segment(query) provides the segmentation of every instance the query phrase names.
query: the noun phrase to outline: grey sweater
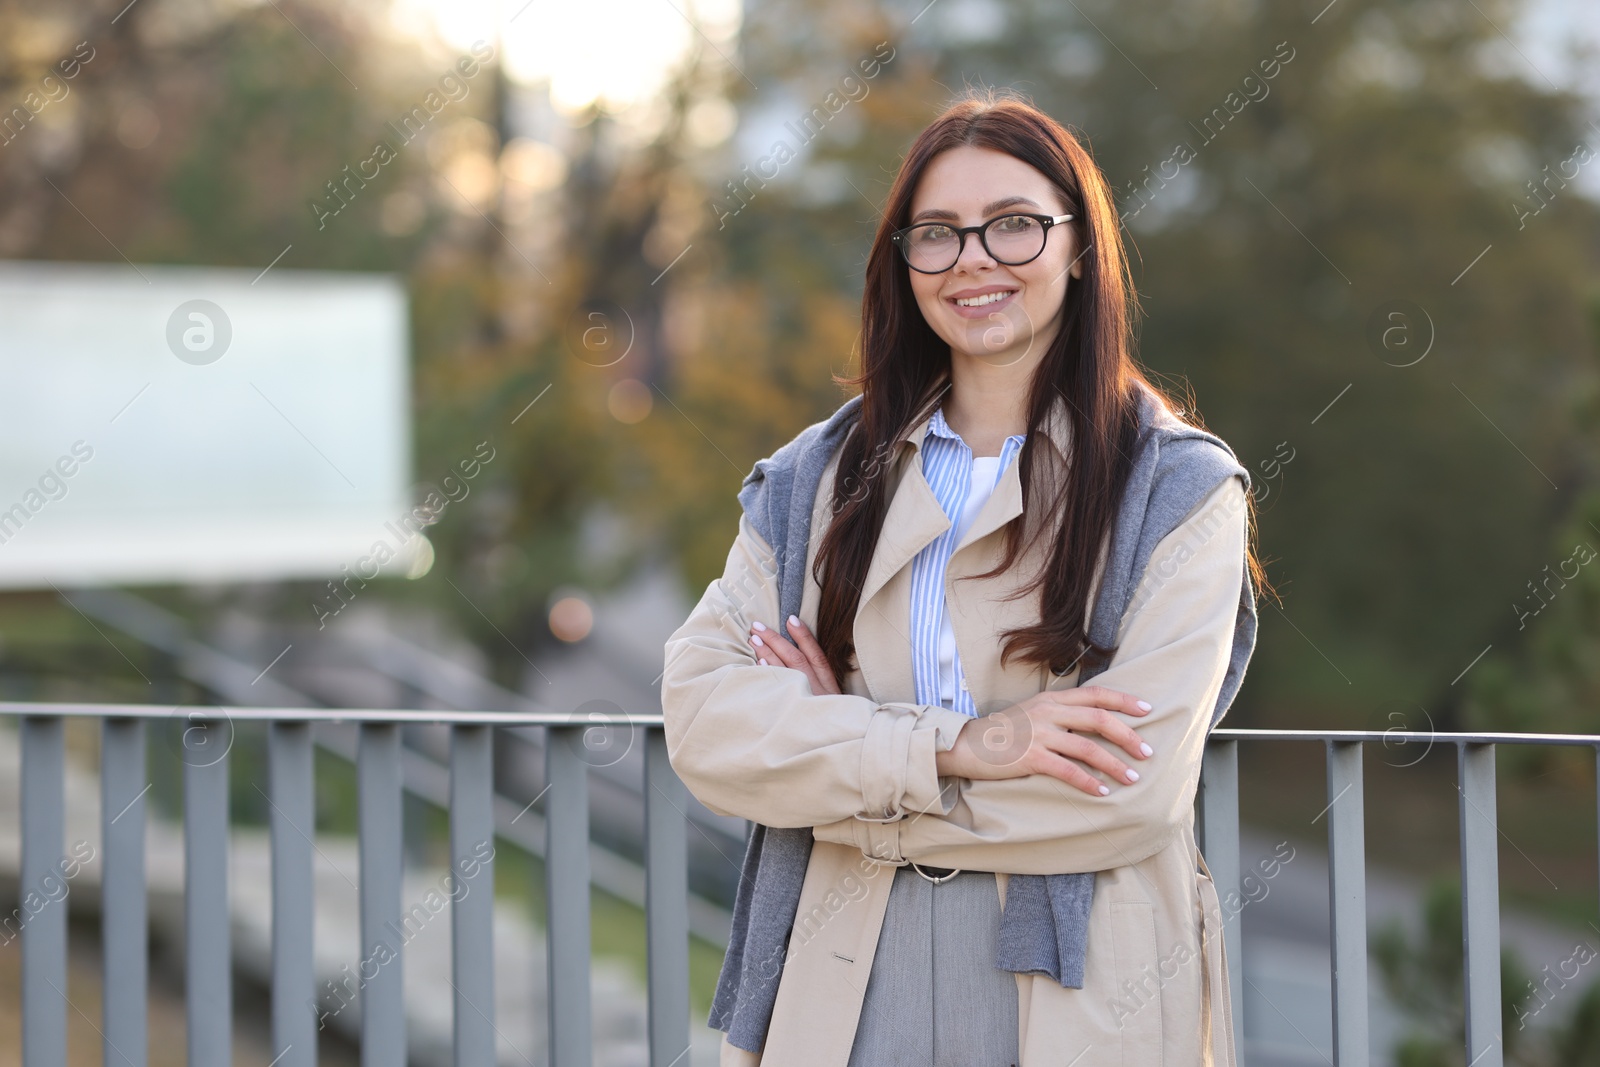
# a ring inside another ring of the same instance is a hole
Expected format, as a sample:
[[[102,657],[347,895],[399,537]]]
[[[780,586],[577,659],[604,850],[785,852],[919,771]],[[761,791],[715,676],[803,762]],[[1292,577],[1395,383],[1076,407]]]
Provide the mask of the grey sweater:
[[[1155,546],[1227,477],[1240,476],[1249,490],[1249,475],[1224,440],[1175,418],[1149,390],[1140,385],[1140,424],[1132,469],[1113,527],[1105,570],[1091,616],[1089,636],[1104,647],[1112,644]],[[727,1033],[731,1045],[753,1052],[761,1051],[775,1002],[778,982],[813,842],[810,828],[774,828],[752,823],[734,906],[731,933],[708,1024]],[[781,618],[800,612],[814,500],[823,472],[859,415],[861,396],[846,401],[830,418],[807,427],[770,457],[757,461],[737,494],[751,525],[775,549]],[[1002,917],[996,967],[1014,972],[1046,974],[1065,987],[1082,988],[1095,874],[1011,875]],[[1210,721],[1214,728],[1236,695],[1256,640],[1255,594],[1246,566],[1241,588],[1231,659]],[[1077,682],[1083,684],[1105,667],[1084,667]]]

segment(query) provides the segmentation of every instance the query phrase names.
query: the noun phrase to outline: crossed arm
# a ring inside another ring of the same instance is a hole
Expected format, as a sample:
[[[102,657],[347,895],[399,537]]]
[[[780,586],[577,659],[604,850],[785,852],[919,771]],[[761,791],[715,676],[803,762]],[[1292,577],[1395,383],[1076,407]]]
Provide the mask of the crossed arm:
[[[754,620],[777,620],[779,605],[772,549],[742,515],[722,579],[711,583],[687,620],[666,641],[661,695],[670,762],[693,794],[712,811],[779,827],[815,826],[857,817],[892,817],[898,812],[946,813],[955,800],[954,778],[940,781],[934,756],[969,721],[964,714],[940,707],[897,702],[881,703],[852,694],[813,695],[806,675],[780,666],[759,664],[747,636]]]
[[[802,672],[758,663],[748,639],[753,620],[779,620],[772,550],[743,517],[722,578],[709,586],[689,618],[667,641],[662,693],[669,757],[692,792],[711,810],[776,826],[813,826],[815,839],[857,845],[868,857],[1018,873],[1097,871],[1137,862],[1161,850],[1189,817],[1212,707],[1228,666],[1240,593],[1246,532],[1243,483],[1229,477],[1158,545],[1123,622],[1117,655],[1093,684],[1142,696],[1154,709],[1133,723],[1155,754],[1139,764],[1142,780],[1093,798],[1044,773],[991,781],[939,777],[935,758],[972,719],[950,709],[843,694],[815,695]]]

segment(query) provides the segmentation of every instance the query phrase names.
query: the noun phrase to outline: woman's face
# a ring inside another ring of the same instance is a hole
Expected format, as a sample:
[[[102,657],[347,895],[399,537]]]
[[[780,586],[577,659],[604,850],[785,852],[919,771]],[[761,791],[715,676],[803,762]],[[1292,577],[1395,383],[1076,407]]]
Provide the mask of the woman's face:
[[[1007,365],[1041,357],[1060,326],[1069,278],[1081,278],[1082,268],[1075,220],[1049,228],[1043,252],[1028,263],[1012,266],[999,263],[985,249],[977,234],[966,235],[957,263],[941,274],[928,274],[913,270],[902,260],[922,313],[933,330],[950,345],[953,360],[965,355],[993,365]],[[941,153],[929,163],[912,197],[908,225],[935,220],[955,227],[978,225],[1001,215],[1018,212],[1060,215],[1069,210],[1045,174],[1007,153],[966,144]],[[956,301],[998,292],[1006,293],[992,303],[964,306]],[[998,234],[990,230],[991,243],[999,248]]]

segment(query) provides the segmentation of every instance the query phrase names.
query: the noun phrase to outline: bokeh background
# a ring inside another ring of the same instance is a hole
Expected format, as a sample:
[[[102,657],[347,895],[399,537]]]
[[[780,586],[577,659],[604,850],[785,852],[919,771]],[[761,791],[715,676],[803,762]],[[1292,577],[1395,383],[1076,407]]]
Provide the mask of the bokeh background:
[[[1259,546],[1282,599],[1262,601],[1256,656],[1226,726],[1597,733],[1600,714],[1600,507],[1600,12],[1578,0],[1197,0],[1089,0],[474,2],[467,0],[120,0],[0,5],[0,227],[0,260],[389,274],[406,295],[411,476],[421,487],[491,440],[496,458],[427,530],[426,560],[365,587],[325,626],[318,610],[334,577],[10,589],[0,595],[0,694],[4,699],[273,704],[291,691],[321,705],[655,709],[662,642],[722,566],[737,526],[736,488],[752,464],[845,399],[831,376],[855,372],[862,265],[889,183],[910,140],[966,84],[1017,89],[1080,134],[1117,191],[1144,310],[1138,354],[1230,444],[1257,481]],[[1379,1054],[1401,1064],[1450,1064],[1451,983],[1460,981],[1447,884],[1458,866],[1454,748],[1391,745],[1368,760],[1369,862],[1392,877],[1399,925],[1373,954],[1390,1019]],[[1502,897],[1533,931],[1507,951],[1509,1028],[1536,1003],[1531,980],[1580,941],[1599,947],[1593,752],[1501,750]],[[1242,762],[1244,820],[1264,843],[1293,839],[1313,856],[1325,826],[1320,745],[1247,745]],[[1287,1000],[1308,970],[1290,949],[1326,919],[1326,887],[1311,876],[1246,915]],[[1595,1062],[1600,1002],[1576,979],[1511,1052],[1525,1063]],[[1258,1063],[1323,1063],[1322,985],[1300,1008],[1256,1005]],[[263,824],[262,737],[239,728],[233,814],[242,834]],[[597,895],[596,949],[638,972],[641,926],[633,909]],[[353,772],[330,753],[319,759],[319,816],[331,836],[354,828]],[[538,862],[507,849],[498,892],[538,918]],[[443,816],[420,801],[407,818],[416,863],[438,857]],[[153,800],[175,814],[182,796],[172,756],[153,744]],[[261,1057],[260,996],[241,986],[241,1062]],[[727,904],[736,872],[708,853],[696,890]],[[694,1002],[702,1020],[720,953],[696,941]],[[297,402],[362,406],[360,387],[331,398],[309,377]],[[208,653],[268,681],[229,687]],[[0,946],[0,995],[15,990],[16,946]],[[0,419],[34,400],[0,382]],[[504,791],[520,797],[514,751],[505,745]],[[350,184],[349,171],[377,158],[378,176]],[[414,140],[396,133],[423,106]],[[73,749],[92,768],[93,736]]]

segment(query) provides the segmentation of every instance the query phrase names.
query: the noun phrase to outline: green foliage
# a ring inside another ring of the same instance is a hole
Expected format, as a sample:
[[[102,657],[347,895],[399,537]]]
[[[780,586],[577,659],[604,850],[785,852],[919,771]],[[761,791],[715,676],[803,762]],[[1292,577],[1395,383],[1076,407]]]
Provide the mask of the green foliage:
[[[1414,941],[1397,922],[1373,934],[1371,949],[1391,998],[1408,1014],[1421,1032],[1410,1035],[1396,1053],[1401,1064],[1452,1066],[1459,1062],[1465,1039],[1464,981],[1465,975],[1460,884],[1449,880],[1435,880],[1425,896],[1422,931]],[[1507,947],[1501,952],[1502,1030],[1509,1063],[1520,1042],[1521,1033],[1516,1026],[1517,1010],[1527,998],[1525,974],[1515,952]]]
[[[1463,716],[1470,728],[1507,731],[1526,730],[1574,733],[1600,733],[1600,592],[1600,489],[1593,484],[1594,453],[1592,448],[1580,454],[1574,467],[1571,508],[1556,524],[1543,557],[1527,564],[1524,585],[1508,595],[1502,629],[1511,635],[1511,653],[1485,660],[1472,678]],[[1535,749],[1507,754],[1512,769],[1527,774],[1549,771],[1555,764],[1587,764],[1587,752]],[[1586,441],[1600,440],[1600,389],[1590,387],[1573,396],[1570,406]],[[1600,336],[1600,295],[1589,299],[1588,314],[1596,336]]]
[[[1560,1064],[1580,1064],[1600,1062],[1600,983],[1593,983],[1584,990],[1568,1025],[1555,1041],[1556,1062]]]
[[[1373,933],[1370,949],[1389,997],[1408,1018],[1413,1028],[1394,1048],[1398,1067],[1465,1067],[1465,978],[1461,888],[1455,879],[1436,879],[1425,894],[1421,929],[1415,937],[1396,921]],[[1542,1012],[1547,1003],[1514,950],[1503,946],[1500,957],[1501,1027],[1505,1063],[1514,1067],[1553,1067],[1592,1062],[1600,1050],[1600,982],[1590,982],[1565,1009],[1566,1019],[1541,1032],[1526,1025],[1529,1018]],[[1552,1005],[1568,985],[1557,977],[1555,987],[1549,984],[1548,966],[1541,981]]]

